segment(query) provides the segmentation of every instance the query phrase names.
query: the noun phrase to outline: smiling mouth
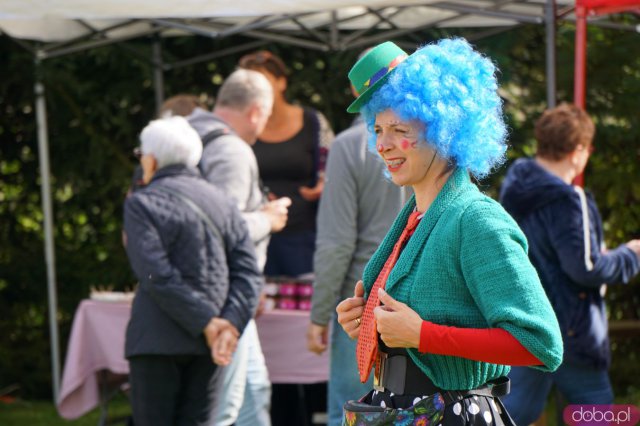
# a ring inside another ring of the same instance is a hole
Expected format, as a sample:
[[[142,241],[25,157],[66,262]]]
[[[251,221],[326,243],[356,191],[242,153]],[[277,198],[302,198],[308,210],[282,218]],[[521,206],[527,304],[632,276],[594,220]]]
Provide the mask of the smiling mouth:
[[[393,170],[397,169],[407,160],[403,159],[393,159],[391,160],[385,160],[385,161],[387,165],[388,169]]]

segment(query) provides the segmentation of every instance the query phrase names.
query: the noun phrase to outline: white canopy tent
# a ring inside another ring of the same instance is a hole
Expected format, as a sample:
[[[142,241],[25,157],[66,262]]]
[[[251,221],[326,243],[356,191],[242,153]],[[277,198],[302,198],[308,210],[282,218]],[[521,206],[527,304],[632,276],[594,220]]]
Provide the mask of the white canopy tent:
[[[492,34],[523,23],[545,24],[547,31],[547,98],[549,105],[555,105],[555,30],[557,19],[574,20],[572,0],[452,0],[446,1],[424,0],[233,0],[105,0],[98,2],[87,0],[0,0],[0,31],[33,53],[37,65],[48,59],[114,43],[152,35],[156,37],[153,61],[157,104],[161,103],[163,96],[163,71],[192,64],[224,55],[255,48],[267,42],[275,42],[324,51],[337,51],[362,48],[387,39],[395,39],[402,36],[411,38],[413,33],[430,28],[449,28],[472,27],[482,29],[479,36]],[[60,379],[59,345],[56,314],[57,308],[53,231],[45,92],[43,84],[37,80],[35,87],[42,200],[45,238],[54,397],[57,402]],[[240,34],[257,40],[225,51],[209,53],[178,63],[163,63],[161,49],[161,36],[199,35],[219,39]],[[611,22],[599,15],[591,24],[634,31],[639,28]],[[413,47],[423,41],[416,38]]]

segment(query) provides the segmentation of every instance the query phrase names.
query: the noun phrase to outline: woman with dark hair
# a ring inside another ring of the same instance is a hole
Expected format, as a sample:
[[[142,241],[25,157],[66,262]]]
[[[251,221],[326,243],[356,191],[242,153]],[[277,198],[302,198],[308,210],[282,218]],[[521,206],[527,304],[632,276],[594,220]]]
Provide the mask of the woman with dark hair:
[[[389,424],[500,425],[512,423],[498,397],[508,392],[507,374],[511,365],[533,366],[546,371],[555,371],[562,359],[562,344],[557,321],[527,254],[527,240],[511,217],[496,202],[480,192],[469,176],[484,177],[504,159],[506,132],[493,63],[472,49],[464,39],[446,39],[419,49],[410,56],[390,41],[375,47],[355,64],[348,76],[360,95],[347,111],[361,112],[370,131],[370,144],[378,152],[393,183],[412,186],[414,194],[367,265],[353,297],[342,301],[337,308],[339,323],[351,338],[358,338],[357,358],[361,381],[366,381],[375,364],[374,389],[359,401],[346,403],[344,424]]]
[[[288,81],[288,69],[280,58],[268,51],[260,51],[241,57],[238,65],[242,68],[256,70],[265,75],[272,85],[274,94],[273,110],[264,130],[253,147],[258,163],[261,179],[270,192],[270,198],[289,197],[292,201],[288,214],[287,226],[279,233],[272,235],[268,249],[265,275],[295,277],[312,272],[313,257],[315,241],[317,202],[321,194],[324,183],[324,172],[327,153],[334,136],[326,119],[319,111],[290,103],[285,97]]]

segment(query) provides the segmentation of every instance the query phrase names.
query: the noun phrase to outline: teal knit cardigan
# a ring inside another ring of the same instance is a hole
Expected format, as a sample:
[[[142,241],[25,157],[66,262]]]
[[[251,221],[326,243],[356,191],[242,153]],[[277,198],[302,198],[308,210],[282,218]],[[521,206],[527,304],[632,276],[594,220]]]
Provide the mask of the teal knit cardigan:
[[[415,232],[403,250],[387,281],[386,290],[395,299],[405,303],[417,312],[422,319],[442,325],[470,328],[501,328],[511,333],[520,343],[543,363],[539,368],[545,371],[555,371],[562,361],[563,347],[558,322],[537,275],[527,256],[527,240],[515,222],[498,203],[481,193],[471,181],[465,169],[457,169],[452,174],[422,219]],[[468,390],[482,385],[509,372],[510,366],[476,361],[458,357],[428,354],[422,354],[416,349],[408,349],[409,356],[437,386],[446,390]],[[396,219],[392,227],[364,270],[363,279],[367,296],[415,206],[415,197],[412,197]]]

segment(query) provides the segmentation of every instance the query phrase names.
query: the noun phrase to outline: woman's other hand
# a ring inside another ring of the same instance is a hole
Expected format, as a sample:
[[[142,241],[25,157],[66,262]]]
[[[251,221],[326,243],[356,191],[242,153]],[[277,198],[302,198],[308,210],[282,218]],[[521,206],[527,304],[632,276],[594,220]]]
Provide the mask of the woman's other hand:
[[[420,341],[420,334],[423,321],[417,313],[405,304],[394,299],[386,293],[383,289],[379,289],[379,298],[383,305],[375,308],[374,313],[377,325],[377,330],[382,340],[388,347],[397,348],[418,348]]]
[[[365,304],[364,297],[364,287],[362,281],[357,281],[354,291],[354,297],[348,298],[344,300],[337,306],[336,311],[338,315],[338,322],[349,336],[350,338],[355,339],[359,336],[360,327],[360,323]]]
[[[310,202],[317,201],[320,197],[324,187],[324,178],[320,177],[317,181],[316,185],[313,187],[309,187],[303,186],[299,188],[299,193],[305,200]]]

